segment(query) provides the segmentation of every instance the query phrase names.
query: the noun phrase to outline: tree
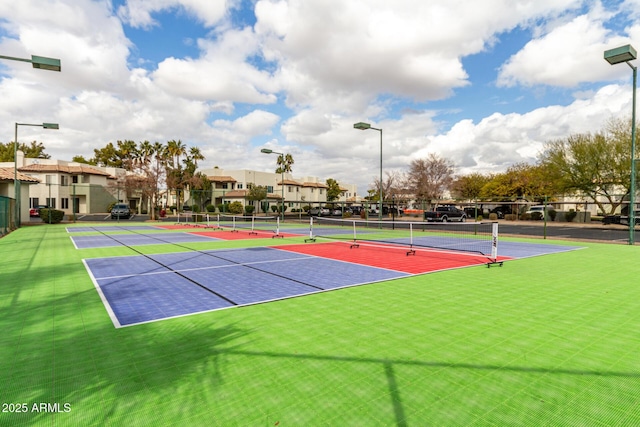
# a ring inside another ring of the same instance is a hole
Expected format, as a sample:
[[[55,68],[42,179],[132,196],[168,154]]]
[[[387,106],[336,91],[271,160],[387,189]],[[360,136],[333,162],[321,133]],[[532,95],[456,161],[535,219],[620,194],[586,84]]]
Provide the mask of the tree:
[[[267,198],[267,187],[258,185],[252,185],[249,189],[248,193],[247,194],[246,200],[259,202]]]
[[[44,152],[45,148],[43,144],[33,141],[28,145],[24,143],[18,143],[17,149],[23,152],[25,157],[30,158],[49,159],[50,155]],[[15,143],[11,142],[9,143],[0,143],[0,162],[13,162],[14,160]]]
[[[127,148],[131,165],[129,172],[126,176],[125,180],[125,184],[128,194],[139,193],[142,203],[147,205],[151,220],[155,220],[160,194],[160,187],[165,178],[166,169],[165,164],[165,148],[159,143],[152,144],[148,141],[144,141],[132,149],[129,145]]]
[[[425,159],[418,159],[411,162],[409,171],[407,177],[408,184],[418,200],[426,200],[429,204],[433,200],[442,198],[443,194],[449,187],[453,179],[453,164],[448,160],[442,158],[432,153]]]
[[[285,155],[279,155],[277,160],[277,164],[278,166],[275,172],[278,173],[291,173],[292,171],[292,165],[294,164],[294,160],[291,154],[287,154]]]
[[[543,165],[532,165],[524,163],[519,163],[509,167],[506,172],[494,175],[491,178],[483,187],[480,196],[488,198],[527,198],[542,201],[545,195],[554,195],[558,193],[558,177],[552,173]]]
[[[477,173],[473,173],[457,177],[453,182],[451,187],[452,193],[456,198],[471,200],[475,200],[479,198],[483,195],[483,187],[493,179],[492,175]]]
[[[546,142],[544,151],[540,157],[540,164],[545,167],[549,175],[555,177],[562,191],[581,192],[593,200],[603,212],[614,213],[617,208],[628,195],[630,191],[630,172],[631,162],[629,144],[631,137],[630,124],[620,120],[612,120],[607,125],[606,131],[594,134],[575,134],[563,139]],[[602,203],[602,199],[606,199],[606,203]]]
[[[339,184],[336,180],[330,178],[326,180],[327,189],[326,192],[326,198],[327,202],[332,202],[339,199],[340,195],[341,195],[342,191]]]
[[[191,192],[192,197],[202,211],[204,206],[204,204],[210,200],[208,198],[211,194],[212,184],[207,175],[201,172],[196,172],[187,182]]]
[[[394,200],[398,201],[403,198],[400,196],[406,193],[407,179],[400,171],[385,171],[386,180],[383,180],[382,190],[383,188],[383,202]],[[379,178],[375,178],[372,185],[373,189],[373,194],[370,200],[379,200]]]
[[[96,162],[94,158],[88,159],[81,155],[76,155],[72,157],[72,162],[81,163],[85,164],[96,165]]]
[[[100,149],[94,149],[94,158],[92,159],[96,165],[106,167],[116,167],[123,168],[123,161],[113,143],[109,142],[106,146]]]
[[[178,203],[179,205],[184,194],[184,183],[185,179],[180,160],[181,156],[186,155],[186,146],[179,140],[171,140],[167,142],[166,151],[167,162],[166,165],[166,182],[168,189],[174,189],[178,195]]]

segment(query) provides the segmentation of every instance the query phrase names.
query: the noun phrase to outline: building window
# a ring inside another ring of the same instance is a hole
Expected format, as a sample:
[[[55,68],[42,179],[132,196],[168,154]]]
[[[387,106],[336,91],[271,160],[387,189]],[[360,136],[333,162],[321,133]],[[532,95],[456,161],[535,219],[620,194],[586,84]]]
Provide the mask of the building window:
[[[69,209],[69,199],[67,198],[61,198],[61,208],[64,209]]]
[[[238,183],[237,185],[237,189],[243,189],[243,183]]]
[[[35,208],[40,204],[39,202],[39,198],[37,197],[36,197],[28,199],[30,200],[30,208]]]
[[[319,189],[320,196],[321,195],[323,194],[323,189]]]
[[[269,193],[273,193],[273,186],[267,186],[267,192]]]
[[[292,186],[288,186],[288,192],[291,193],[293,192],[293,188]]]
[[[61,178],[61,186],[68,186],[69,184],[69,177],[65,175],[63,175],[59,178]]]
[[[228,189],[228,183],[224,182],[226,183],[222,183],[222,189],[226,189],[224,190]]]
[[[54,209],[56,208],[56,199],[54,198],[46,198],[46,205],[51,208]]]

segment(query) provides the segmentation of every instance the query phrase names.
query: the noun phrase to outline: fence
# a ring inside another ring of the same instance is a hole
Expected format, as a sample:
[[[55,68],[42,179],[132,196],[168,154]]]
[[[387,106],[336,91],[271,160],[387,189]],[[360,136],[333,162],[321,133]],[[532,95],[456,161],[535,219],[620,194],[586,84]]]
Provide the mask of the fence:
[[[4,196],[0,196],[0,236],[3,236],[8,233],[15,228],[15,220],[14,216],[15,210],[15,200]]]

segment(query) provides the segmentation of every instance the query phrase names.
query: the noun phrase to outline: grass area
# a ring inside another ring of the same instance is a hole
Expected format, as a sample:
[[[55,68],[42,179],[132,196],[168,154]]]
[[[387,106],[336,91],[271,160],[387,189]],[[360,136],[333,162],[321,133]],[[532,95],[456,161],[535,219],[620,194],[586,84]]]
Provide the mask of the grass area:
[[[638,282],[640,247],[580,242],[588,249],[507,262],[502,268],[473,267],[384,282],[259,305],[217,311],[115,330],[80,259],[85,258],[135,254],[125,247],[75,250],[63,225],[23,227],[0,240],[0,328],[1,426],[149,425],[236,426],[630,426],[640,425],[640,288]],[[190,244],[195,249],[283,243],[283,238]],[[171,245],[143,247],[146,254],[173,251]]]

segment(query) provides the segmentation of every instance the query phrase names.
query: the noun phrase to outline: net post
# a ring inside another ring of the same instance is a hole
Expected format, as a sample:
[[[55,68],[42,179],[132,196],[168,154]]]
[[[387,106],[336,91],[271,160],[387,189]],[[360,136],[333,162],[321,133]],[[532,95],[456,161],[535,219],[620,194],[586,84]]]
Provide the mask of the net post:
[[[252,215],[251,220],[251,229],[249,233],[249,235],[257,235],[257,232],[255,230],[255,216]]]
[[[310,217],[309,230],[309,238],[305,239],[305,243],[310,241],[315,242],[316,240],[316,239],[313,234],[313,225],[314,219],[311,215]]]
[[[277,237],[282,238],[284,238],[284,236],[280,234],[280,217],[279,215],[276,219],[276,228],[275,235],[272,236],[272,239]]]
[[[353,242],[350,247],[351,249],[355,247],[356,248],[360,247],[359,246],[359,244],[357,242],[357,236],[356,221],[354,220],[352,221],[353,229]]]
[[[497,260],[498,256],[498,223],[493,221],[492,225],[492,229],[491,252],[491,261],[486,266],[490,267],[497,264],[502,268],[503,262]]]
[[[411,223],[409,223],[410,239],[410,247],[406,254],[407,256],[412,255],[416,256],[416,252],[413,248],[413,224]]]

